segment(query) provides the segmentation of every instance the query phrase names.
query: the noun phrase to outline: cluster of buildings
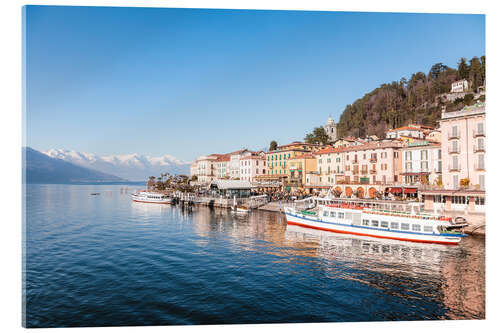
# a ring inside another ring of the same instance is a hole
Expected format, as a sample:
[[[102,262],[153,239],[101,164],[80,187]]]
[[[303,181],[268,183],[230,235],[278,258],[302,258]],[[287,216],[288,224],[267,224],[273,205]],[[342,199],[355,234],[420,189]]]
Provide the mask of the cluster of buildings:
[[[324,127],[330,141],[329,145],[311,144],[298,141],[279,146],[273,151],[252,151],[244,149],[224,154],[212,154],[199,157],[191,166],[191,176],[196,176],[198,183],[206,184],[219,179],[236,179],[248,181],[255,190],[260,192],[287,191],[291,193],[320,194],[331,190],[337,197],[356,197],[365,199],[404,198],[410,197],[423,199],[428,210],[437,207],[445,210],[464,209],[471,211],[484,211],[485,181],[485,103],[477,103],[455,112],[442,112],[439,128],[435,128],[414,124],[388,130],[383,138],[372,136],[361,138],[348,137],[338,138],[335,122],[330,117]]]

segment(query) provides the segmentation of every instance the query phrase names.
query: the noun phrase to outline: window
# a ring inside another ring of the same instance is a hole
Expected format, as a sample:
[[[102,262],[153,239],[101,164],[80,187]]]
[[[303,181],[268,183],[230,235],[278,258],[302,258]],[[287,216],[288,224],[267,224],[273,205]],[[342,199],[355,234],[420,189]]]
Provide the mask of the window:
[[[373,227],[378,227],[379,225],[379,221],[375,220],[373,220],[372,219],[371,224]]]
[[[421,231],[421,225],[417,224],[412,224],[412,231],[416,231],[417,232]]]
[[[478,123],[477,126],[477,130],[478,134],[483,134],[484,132],[483,133],[484,129],[484,124],[482,123]]]
[[[328,217],[329,213],[328,215],[328,211],[324,211],[323,214],[323,216]]]
[[[485,175],[479,175],[479,186],[481,190],[484,190],[485,188]]]
[[[484,139],[482,138],[478,138],[477,140],[478,146],[478,150],[480,150],[484,149]]]
[[[388,222],[386,221],[381,221],[380,227],[381,226],[383,228],[388,228]]]
[[[421,160],[427,160],[428,158],[428,151],[426,150],[421,150]]]
[[[480,154],[479,156],[478,154],[478,169],[483,170],[484,168],[484,154]]]
[[[331,213],[330,211],[330,216],[332,217],[336,217],[336,212],[332,211]]]
[[[399,223],[397,222],[391,222],[390,227],[392,229],[399,229]]]
[[[401,230],[406,230],[406,231],[410,229],[410,227],[409,223],[401,223]]]
[[[343,212],[339,212],[338,214],[338,218],[341,219],[345,218],[344,217],[344,213]]]
[[[369,224],[369,220],[364,219],[362,222],[363,227],[364,226],[368,226]]]
[[[424,232],[432,233],[433,231],[433,230],[432,226],[424,226],[423,229]]]
[[[483,197],[475,197],[475,205],[484,205],[485,203],[485,198]]]

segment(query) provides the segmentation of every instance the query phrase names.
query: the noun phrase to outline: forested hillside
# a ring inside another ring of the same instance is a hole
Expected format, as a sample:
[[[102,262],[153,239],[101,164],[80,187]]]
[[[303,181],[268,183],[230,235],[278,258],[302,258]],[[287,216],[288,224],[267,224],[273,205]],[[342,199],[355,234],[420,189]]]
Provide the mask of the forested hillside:
[[[440,117],[442,106],[446,105],[447,111],[459,109],[466,105],[473,103],[473,92],[477,92],[479,86],[483,86],[485,82],[485,55],[480,58],[475,57],[470,60],[461,57],[456,69],[440,63],[433,65],[427,74],[421,72],[413,73],[409,79],[404,77],[391,83],[384,84],[347,106],[340,118],[337,129],[340,137],[350,135],[362,137],[374,134],[380,137],[384,137],[384,131],[389,128],[394,128],[414,122],[430,126],[436,126],[436,122]],[[440,96],[445,93],[449,93],[451,89],[451,82],[465,78],[471,82],[471,94],[458,99],[450,103]]]

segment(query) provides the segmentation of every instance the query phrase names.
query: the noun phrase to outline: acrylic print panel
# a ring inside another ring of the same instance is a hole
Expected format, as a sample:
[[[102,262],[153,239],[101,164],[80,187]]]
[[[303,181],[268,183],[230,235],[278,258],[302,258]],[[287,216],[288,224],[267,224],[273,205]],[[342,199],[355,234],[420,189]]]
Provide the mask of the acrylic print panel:
[[[104,7],[26,6],[23,10],[25,67],[26,143],[23,149],[23,208],[25,213],[23,238],[23,324],[27,327],[61,327],[386,321],[449,319],[484,319],[485,315],[485,92],[485,15],[193,9]]]

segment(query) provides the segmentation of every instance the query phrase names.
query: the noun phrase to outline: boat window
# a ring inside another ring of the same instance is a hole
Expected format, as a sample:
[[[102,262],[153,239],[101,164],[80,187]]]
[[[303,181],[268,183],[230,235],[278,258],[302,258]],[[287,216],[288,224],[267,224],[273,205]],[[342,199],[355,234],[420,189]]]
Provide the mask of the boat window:
[[[412,224],[412,231],[421,231],[421,225],[417,224]]]
[[[362,222],[362,225],[367,226],[369,225],[369,220],[364,219]]]
[[[424,232],[433,232],[433,227],[431,226],[424,226]]]
[[[344,213],[343,212],[339,212],[338,214],[338,218],[341,219],[345,218],[344,217]]]
[[[381,221],[381,222],[380,226],[384,228],[388,228],[388,222],[386,221]]]
[[[332,217],[336,217],[336,212],[332,212],[334,211],[330,212],[330,216]]]
[[[391,222],[391,224],[390,228],[393,229],[399,229],[399,223],[397,222]]]
[[[379,226],[379,221],[375,220],[372,220],[371,223],[372,226],[377,227]]]
[[[410,228],[410,227],[409,223],[401,223],[401,230],[409,230]]]
[[[328,211],[324,211],[323,214],[323,216],[327,217],[328,215]]]

